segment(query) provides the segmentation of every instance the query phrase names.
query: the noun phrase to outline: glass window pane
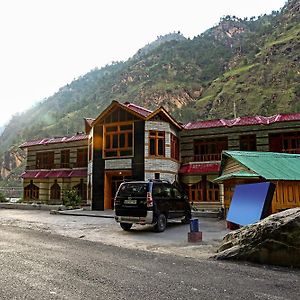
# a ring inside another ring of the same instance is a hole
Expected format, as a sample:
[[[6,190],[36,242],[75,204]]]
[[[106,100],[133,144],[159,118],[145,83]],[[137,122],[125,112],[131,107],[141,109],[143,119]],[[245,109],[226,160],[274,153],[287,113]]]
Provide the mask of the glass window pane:
[[[120,152],[120,156],[132,156],[132,150],[121,150]]]
[[[128,147],[132,147],[133,143],[133,134],[132,133],[128,133]]]
[[[130,130],[132,130],[132,124],[128,124],[126,125],[121,125],[120,128],[121,131]]]
[[[106,135],[106,141],[105,148],[107,149],[111,148],[110,141],[110,135]]]
[[[164,140],[160,139],[158,141],[158,155],[164,155]]]
[[[149,152],[150,150],[150,155],[155,155],[155,139],[151,138],[150,141],[150,145]]]
[[[110,127],[106,127],[106,132],[112,132],[117,131],[117,126],[108,126]]]
[[[118,148],[118,136],[119,135],[115,134],[113,136],[113,144],[112,148]]]
[[[119,146],[120,148],[124,148],[125,146],[125,134],[123,133],[124,134],[120,134],[120,142]]]
[[[116,157],[117,155],[117,151],[106,151],[106,157]]]
[[[112,122],[118,122],[118,110],[116,110],[111,114]]]

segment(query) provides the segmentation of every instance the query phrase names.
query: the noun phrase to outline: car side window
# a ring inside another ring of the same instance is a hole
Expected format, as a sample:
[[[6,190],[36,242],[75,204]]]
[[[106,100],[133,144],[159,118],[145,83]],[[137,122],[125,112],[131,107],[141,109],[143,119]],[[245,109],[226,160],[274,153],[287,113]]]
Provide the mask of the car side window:
[[[161,183],[158,183],[154,184],[152,193],[153,197],[164,198],[171,198],[171,193],[172,187],[169,186]]]
[[[163,193],[163,185],[159,183],[155,183],[153,186],[152,192],[152,196],[155,197],[162,197]]]
[[[164,189],[163,196],[165,198],[172,198],[171,191],[172,191],[172,187],[167,185],[164,185]]]
[[[172,190],[172,197],[177,199],[181,199],[182,196],[181,193],[177,188],[173,187]]]

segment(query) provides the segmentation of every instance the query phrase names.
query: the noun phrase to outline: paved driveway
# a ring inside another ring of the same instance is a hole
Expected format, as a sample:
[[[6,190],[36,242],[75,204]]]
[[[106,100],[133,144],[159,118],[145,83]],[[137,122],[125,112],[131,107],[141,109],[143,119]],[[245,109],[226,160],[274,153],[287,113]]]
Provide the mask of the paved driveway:
[[[64,215],[52,215],[48,211],[28,210],[0,209],[0,224],[6,225],[10,225],[58,234],[71,237],[89,240],[131,249],[139,249],[163,253],[171,253],[188,257],[201,258],[206,258],[212,255],[223,237],[228,231],[225,226],[225,222],[214,218],[199,218],[200,229],[203,233],[203,240],[201,243],[193,244],[187,242],[187,235],[189,231],[189,225],[183,225],[179,222],[170,222],[165,232],[161,233],[157,233],[153,232],[151,226],[134,225],[131,231],[127,232],[123,231],[117,223],[111,218]]]

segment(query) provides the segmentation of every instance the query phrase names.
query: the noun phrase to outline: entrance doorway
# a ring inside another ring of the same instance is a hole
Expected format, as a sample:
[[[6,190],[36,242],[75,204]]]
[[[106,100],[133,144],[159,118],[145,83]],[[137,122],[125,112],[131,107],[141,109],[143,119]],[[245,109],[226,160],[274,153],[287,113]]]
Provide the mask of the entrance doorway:
[[[105,179],[104,200],[104,209],[113,209],[114,207],[114,198],[118,188],[123,181],[132,179],[132,172],[127,170],[125,171],[119,170],[117,171],[106,171],[105,174]]]

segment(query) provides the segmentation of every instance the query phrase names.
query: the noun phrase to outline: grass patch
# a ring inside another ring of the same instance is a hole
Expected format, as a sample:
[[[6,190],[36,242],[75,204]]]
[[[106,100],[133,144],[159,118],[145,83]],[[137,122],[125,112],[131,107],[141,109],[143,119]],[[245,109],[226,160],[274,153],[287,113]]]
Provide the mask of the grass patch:
[[[229,77],[239,75],[245,72],[246,72],[255,66],[259,64],[250,64],[252,65],[248,65],[235,69],[231,69],[233,70],[228,71],[222,75],[227,79]]]

